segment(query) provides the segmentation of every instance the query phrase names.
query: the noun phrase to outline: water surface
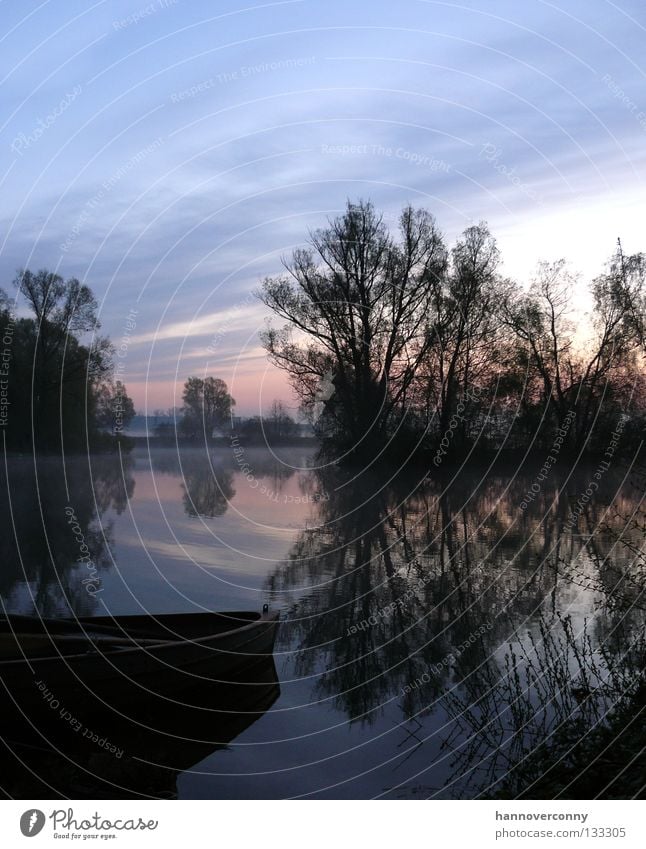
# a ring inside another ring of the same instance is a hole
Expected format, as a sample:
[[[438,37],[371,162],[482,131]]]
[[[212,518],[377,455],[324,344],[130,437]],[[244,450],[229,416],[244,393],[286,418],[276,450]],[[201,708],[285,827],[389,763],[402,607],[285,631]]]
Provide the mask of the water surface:
[[[281,694],[262,716],[230,742],[179,773],[175,791],[181,798],[387,798],[470,797],[517,789],[524,780],[516,766],[557,727],[572,720],[594,723],[600,707],[575,698],[582,673],[605,681],[630,674],[625,649],[643,633],[641,531],[633,515],[643,496],[643,477],[620,463],[605,471],[593,498],[582,500],[597,466],[555,469],[537,486],[537,465],[470,468],[351,474],[319,462],[312,448],[196,450],[138,447],[131,456],[49,459],[9,459],[4,511],[11,532],[4,535],[0,589],[6,610],[47,615],[153,613],[260,608],[265,601],[280,610],[282,622],[274,653]]]

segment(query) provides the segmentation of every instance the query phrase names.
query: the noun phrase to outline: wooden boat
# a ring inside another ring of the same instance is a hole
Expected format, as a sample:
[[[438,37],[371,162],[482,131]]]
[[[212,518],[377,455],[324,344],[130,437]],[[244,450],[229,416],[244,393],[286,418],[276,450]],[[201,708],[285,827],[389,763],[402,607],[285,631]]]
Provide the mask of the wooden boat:
[[[227,748],[274,704],[280,692],[273,656],[266,656],[245,666],[235,684],[207,686],[208,696],[202,692],[199,708],[183,704],[171,705],[165,701],[147,702],[146,712],[136,708],[129,717],[103,712],[86,717],[88,725],[79,729],[68,721],[37,727],[23,727],[21,734],[6,732],[4,718],[0,730],[5,745],[0,747],[0,771],[3,776],[3,790],[13,798],[25,799],[78,798],[171,798],[177,796],[176,777],[219,749]]]
[[[208,687],[235,682],[241,671],[251,663],[272,654],[278,618],[266,605],[262,612],[238,612],[100,617],[81,617],[77,619],[43,619],[13,615],[0,617],[0,679],[5,691],[4,703],[12,702],[21,713],[30,715],[37,706],[53,716],[64,710],[74,715],[83,708],[120,710],[130,705],[140,705],[151,699],[184,704],[182,694],[197,688],[209,703]]]

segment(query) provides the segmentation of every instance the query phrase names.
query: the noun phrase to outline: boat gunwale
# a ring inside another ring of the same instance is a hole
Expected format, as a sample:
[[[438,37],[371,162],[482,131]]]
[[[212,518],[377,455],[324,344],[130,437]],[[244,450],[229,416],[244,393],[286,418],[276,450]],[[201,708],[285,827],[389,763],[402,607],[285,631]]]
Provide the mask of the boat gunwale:
[[[78,654],[62,654],[30,657],[25,655],[21,657],[10,659],[0,659],[0,671],[14,664],[28,665],[63,661],[67,663],[76,660],[88,660],[95,659],[97,655],[110,658],[115,657],[125,657],[134,652],[151,654],[159,649],[165,649],[169,647],[180,647],[187,644],[200,646],[206,641],[228,637],[235,634],[245,633],[262,624],[277,624],[279,620],[279,611],[257,613],[258,618],[244,625],[220,633],[194,639],[185,637],[180,639],[161,641],[152,645],[135,645],[131,647],[115,648],[103,651],[95,647]],[[187,615],[192,614],[161,614],[159,618],[164,617]],[[69,621],[84,622],[82,617],[75,620],[68,620],[62,619],[57,621]],[[230,615],[213,612],[198,615]],[[242,658],[245,653],[227,652],[231,654],[239,654]],[[85,619],[98,619],[104,617],[85,617]],[[122,617],[112,617],[113,619],[126,618],[127,614]],[[246,614],[252,611],[241,611]],[[45,634],[51,638],[51,634]]]

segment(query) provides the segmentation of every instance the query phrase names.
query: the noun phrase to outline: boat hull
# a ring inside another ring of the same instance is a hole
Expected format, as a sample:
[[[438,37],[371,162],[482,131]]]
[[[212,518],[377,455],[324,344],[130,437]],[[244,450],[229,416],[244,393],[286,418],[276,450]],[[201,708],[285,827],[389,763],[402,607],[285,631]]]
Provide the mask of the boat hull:
[[[0,766],[3,776],[3,789],[14,798],[172,798],[177,796],[176,776],[219,750],[229,746],[273,705],[280,692],[273,657],[269,656],[246,666],[235,684],[208,686],[209,696],[202,693],[201,701],[209,707],[171,706],[164,701],[146,702],[146,710],[129,705],[129,717],[99,712],[85,718],[89,724],[80,728],[59,716],[58,723],[22,728],[22,733],[7,734],[7,728],[3,729],[4,746],[0,747]]]
[[[73,713],[89,709],[119,711],[131,705],[142,705],[151,700],[155,703],[209,705],[212,690],[237,680],[245,667],[272,655],[278,615],[266,613],[251,619],[252,614],[209,614],[144,617],[85,618],[74,621],[86,632],[106,621],[117,627],[120,641],[133,643],[113,650],[104,642],[95,642],[86,652],[66,655],[56,652],[46,657],[26,657],[0,662],[0,679],[8,699],[20,712],[57,713],[62,709]],[[133,634],[146,634],[140,646]],[[197,702],[191,701],[191,690],[196,694]],[[20,637],[15,635],[19,647]]]

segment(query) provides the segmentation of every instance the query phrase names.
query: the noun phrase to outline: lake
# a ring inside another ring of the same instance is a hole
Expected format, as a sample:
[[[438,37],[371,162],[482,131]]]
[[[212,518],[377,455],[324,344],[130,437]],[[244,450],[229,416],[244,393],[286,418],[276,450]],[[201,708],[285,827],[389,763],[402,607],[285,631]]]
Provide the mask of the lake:
[[[181,450],[140,445],[129,455],[58,458],[9,458],[2,487],[5,522],[0,590],[5,611],[46,615],[196,612],[203,610],[259,610],[265,602],[282,614],[274,655],[280,693],[264,713],[224,746],[198,752],[191,766],[174,767],[169,794],[185,798],[466,798],[515,793],[531,780],[531,756],[566,727],[594,727],[639,670],[632,651],[643,640],[643,469],[623,463],[555,467],[543,474],[540,461],[522,466],[471,460],[465,468],[413,468],[397,474],[384,469],[350,473],[318,459],[312,447]],[[116,767],[116,780],[126,791],[142,792],[138,774],[126,756]],[[23,786],[4,770],[4,791],[17,796]],[[70,795],[93,794],[92,776],[87,774]],[[56,787],[56,770],[43,754],[42,763]]]

